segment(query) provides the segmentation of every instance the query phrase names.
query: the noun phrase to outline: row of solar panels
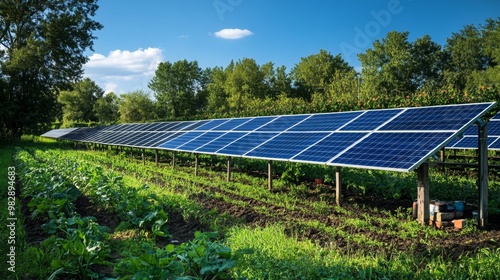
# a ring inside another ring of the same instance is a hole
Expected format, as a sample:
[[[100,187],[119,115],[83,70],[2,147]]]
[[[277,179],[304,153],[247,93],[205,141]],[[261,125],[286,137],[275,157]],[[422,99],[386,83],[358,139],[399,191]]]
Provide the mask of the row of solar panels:
[[[472,126],[464,132],[463,137],[457,138],[450,143],[446,148],[449,149],[478,149],[478,129],[476,126]],[[489,122],[487,127],[488,131],[488,149],[493,150],[500,150],[500,114],[496,114]]]
[[[358,111],[333,113],[273,116],[174,122],[165,122],[115,125],[92,128],[84,128],[49,131],[41,136],[77,141],[142,148],[161,149],[219,155],[303,162],[341,166],[369,168],[399,171],[410,171],[417,167],[481,117],[493,107],[495,103],[478,103],[472,104]]]

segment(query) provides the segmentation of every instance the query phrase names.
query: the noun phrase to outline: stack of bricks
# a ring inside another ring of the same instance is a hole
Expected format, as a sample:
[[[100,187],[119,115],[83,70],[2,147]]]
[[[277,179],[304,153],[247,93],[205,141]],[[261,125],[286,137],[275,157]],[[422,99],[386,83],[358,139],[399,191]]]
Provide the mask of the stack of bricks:
[[[462,229],[465,225],[465,219],[463,219],[463,212],[450,211],[450,212],[446,211],[446,205],[440,207],[436,205],[434,208],[434,212],[430,217],[430,223],[438,228],[447,227],[453,227],[456,229]]]

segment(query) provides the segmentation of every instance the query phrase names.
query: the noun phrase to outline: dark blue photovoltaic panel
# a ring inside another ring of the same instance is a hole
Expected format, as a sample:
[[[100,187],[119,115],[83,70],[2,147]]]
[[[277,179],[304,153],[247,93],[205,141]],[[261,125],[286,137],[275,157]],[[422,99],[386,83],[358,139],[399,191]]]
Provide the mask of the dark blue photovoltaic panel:
[[[238,129],[238,125],[239,126],[252,119],[253,118],[235,118],[237,119],[232,119],[227,122],[216,127],[211,130],[216,131],[227,131],[235,129]]]
[[[183,145],[178,147],[177,149],[187,151],[193,151],[202,146],[223,135],[225,133],[223,132],[208,132]]]
[[[388,121],[399,113],[403,111],[402,109],[395,109],[393,110],[383,110],[367,111],[359,117],[354,120],[344,127],[339,130],[344,131],[361,131],[365,130],[370,131],[374,130],[383,124]]]
[[[160,137],[156,142],[149,144],[153,147],[160,147],[160,145],[181,136],[185,134],[187,132],[167,132],[164,136],[166,137]]]
[[[269,123],[262,127],[256,130],[257,131],[266,131],[281,132],[289,128],[308,117],[310,116],[308,115],[293,115],[289,116],[282,116]]]
[[[273,137],[277,135],[277,133],[263,133],[253,132],[255,133],[248,134],[239,139],[231,144],[220,150],[216,153],[221,154],[239,156],[243,155],[252,149]]]
[[[54,129],[45,133],[41,135],[42,137],[55,138],[59,138],[67,134],[79,128],[67,128],[65,129]]]
[[[163,144],[159,145],[159,147],[169,149],[174,149],[183,144],[203,134],[203,132],[186,132],[186,133],[182,135]]]
[[[210,130],[217,126],[218,126],[228,121],[228,119],[215,119],[208,122],[203,124],[204,125],[199,126],[193,130]]]
[[[500,138],[498,137],[496,137],[496,140],[494,142],[490,144],[488,148],[492,149],[496,149],[496,150],[500,149]]]
[[[260,157],[278,159],[289,159],[303,150],[307,148],[323,138],[330,133],[283,133],[267,142],[255,149],[244,155],[254,157]]]
[[[155,144],[161,141],[163,141],[160,143],[164,143],[167,142],[166,137],[175,133],[171,132],[156,132],[154,136],[150,138],[146,141],[143,144],[144,147],[155,147],[157,146],[153,144]]]
[[[494,120],[500,120],[500,113],[498,113],[494,115],[491,119]]]
[[[229,132],[216,139],[209,143],[195,150],[199,152],[213,153],[221,149],[225,146],[229,144],[243,136],[248,133],[242,132]]]
[[[440,133],[373,133],[356,145],[332,161],[330,165],[343,165],[369,168],[371,167],[388,169],[411,170],[416,164],[430,156],[429,153],[437,148],[453,134],[452,132],[444,132]]]
[[[208,120],[205,120],[201,121],[195,121],[185,122],[186,124],[187,125],[180,129],[180,130],[184,131],[188,131],[193,130],[202,125],[209,122]]]
[[[458,106],[425,107],[415,108],[409,108],[404,112],[389,123],[383,126],[379,131],[387,131],[420,130],[430,130],[434,131],[443,130],[458,130],[477,116],[482,110],[485,110],[492,105],[489,103],[484,103],[482,104],[466,104]]]
[[[144,134],[144,137],[139,140],[136,145],[140,147],[145,147],[145,143],[149,142],[150,139],[155,137],[159,134],[156,132],[146,132],[142,134]]]
[[[360,115],[363,112],[345,112],[341,113],[332,113],[312,115],[311,117],[297,125],[291,128],[289,131],[334,131],[347,123],[347,122]]]
[[[450,142],[449,143],[446,147],[446,148],[450,148],[451,147],[460,141],[461,139],[460,137],[456,137]]]
[[[264,125],[272,120],[273,120],[277,117],[257,117],[243,124],[235,129],[233,130],[236,131],[252,131]]]
[[[336,155],[359,140],[363,137],[367,135],[367,133],[334,133],[332,134],[293,158],[293,160],[314,162],[323,163],[327,162],[331,159]]]
[[[495,136],[500,136],[500,121],[492,121],[488,122],[487,131],[488,129],[488,135]],[[476,126],[476,135],[478,134],[477,130],[478,130]]]
[[[478,135],[478,127],[475,125],[473,125],[468,128],[467,128],[463,134],[463,135],[467,135],[476,136]]]
[[[477,149],[479,144],[478,143],[478,137],[463,137],[463,138],[453,144],[452,146],[451,142],[447,147],[451,147],[455,149]],[[497,138],[498,137],[488,137],[488,146],[492,144]]]

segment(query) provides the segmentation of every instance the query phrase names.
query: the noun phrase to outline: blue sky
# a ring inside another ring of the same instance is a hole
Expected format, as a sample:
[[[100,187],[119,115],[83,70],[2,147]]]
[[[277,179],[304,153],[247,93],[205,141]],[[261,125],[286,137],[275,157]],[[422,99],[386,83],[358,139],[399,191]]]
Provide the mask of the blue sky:
[[[478,0],[474,1],[456,0],[445,1],[417,0],[325,0],[312,1],[258,0],[150,0],[143,1],[129,0],[116,1],[101,0],[95,19],[105,26],[95,34],[98,38],[94,43],[94,52],[87,51],[90,60],[85,66],[85,76],[95,80],[106,92],[113,91],[119,94],[141,89],[149,92],[147,85],[160,61],[196,60],[202,68],[219,66],[226,67],[230,61],[245,58],[253,58],[260,64],[272,61],[277,66],[285,65],[288,71],[304,57],[318,53],[320,49],[325,49],[334,55],[341,54],[344,60],[359,70],[361,65],[355,55],[371,47],[374,40],[384,38],[389,31],[408,31],[412,40],[427,34],[437,43],[444,45],[453,32],[457,32],[468,24],[483,24],[487,18],[496,18],[500,16],[500,0]]]

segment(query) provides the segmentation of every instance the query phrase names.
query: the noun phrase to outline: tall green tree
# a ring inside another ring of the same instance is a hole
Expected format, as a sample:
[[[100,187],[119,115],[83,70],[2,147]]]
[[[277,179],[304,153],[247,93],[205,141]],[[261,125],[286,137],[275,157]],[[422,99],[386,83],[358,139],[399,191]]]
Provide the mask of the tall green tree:
[[[63,115],[63,123],[84,122],[97,121],[97,117],[94,110],[95,105],[97,101],[104,96],[104,90],[101,88],[93,81],[89,77],[75,83],[72,90],[65,91],[61,91],[59,97],[59,101],[62,105]]]
[[[495,20],[491,19],[487,19],[485,24],[477,26],[471,25],[466,26],[457,33],[453,33],[451,37],[447,39],[447,43],[445,47],[446,61],[443,73],[443,79],[447,87],[456,91],[461,92],[467,89],[472,90],[480,86],[487,85],[499,85],[500,71],[498,67],[500,60],[500,17]]]
[[[119,99],[117,95],[111,92],[96,100],[94,107],[94,111],[99,123],[104,124],[108,124],[117,122],[119,118]]]
[[[197,61],[180,60],[173,63],[167,61],[159,64],[154,76],[148,86],[153,92],[160,110],[160,117],[170,117],[177,118],[190,116],[195,113],[195,96],[197,92],[201,91],[201,70],[198,66]]]
[[[156,117],[154,113],[155,109],[155,105],[147,93],[141,90],[140,90],[125,94],[122,94],[119,102],[119,106],[118,110],[120,115],[120,121],[123,123],[142,122],[152,120]]]
[[[386,37],[381,40],[375,40],[373,47],[358,56],[362,64],[362,91],[365,95],[370,96],[384,95],[403,96],[414,94],[419,89],[428,84],[433,84],[437,82],[441,68],[442,54],[440,45],[435,43],[426,35],[412,43],[408,39],[409,32],[401,32],[393,31],[388,33]]]
[[[214,67],[212,70],[211,82],[207,86],[208,95],[207,98],[207,111],[211,113],[222,114],[228,114],[229,110],[228,95],[225,89],[225,85],[228,74],[234,69],[234,64],[235,63],[231,62],[233,66],[225,69],[221,67]]]
[[[323,49],[317,54],[311,55],[307,57],[303,57],[299,63],[295,65],[291,72],[291,76],[294,81],[296,89],[295,92],[295,97],[300,97],[309,100],[314,93],[321,94],[326,93],[331,82],[332,82],[336,72],[340,71],[341,72],[351,71],[352,67],[348,65],[348,63],[343,60],[340,54],[335,56]]]
[[[25,131],[34,130],[40,125],[49,123],[54,121],[60,112],[57,100],[58,90],[67,88],[68,84],[78,79],[83,72],[82,66],[88,59],[84,54],[85,49],[91,49],[95,38],[93,32],[102,28],[102,24],[92,20],[98,8],[97,0],[0,0],[0,98],[2,105],[0,111],[0,132],[2,136],[12,139],[19,138]]]

